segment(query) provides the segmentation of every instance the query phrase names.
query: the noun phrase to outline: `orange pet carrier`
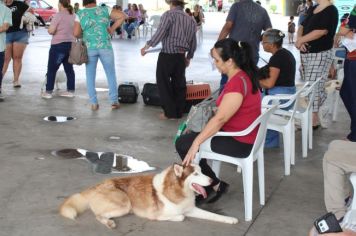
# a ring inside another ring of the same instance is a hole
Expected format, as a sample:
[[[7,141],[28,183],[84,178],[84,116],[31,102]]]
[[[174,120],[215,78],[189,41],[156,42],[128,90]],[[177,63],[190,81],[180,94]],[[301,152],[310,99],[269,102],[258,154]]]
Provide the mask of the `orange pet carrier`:
[[[211,95],[211,91],[210,86],[208,83],[197,83],[189,82],[187,83],[186,102],[185,109],[185,113],[188,113],[192,105],[195,105],[199,103],[203,100]]]
[[[210,96],[211,95],[211,91],[210,86],[208,83],[193,83],[191,84],[187,84],[186,100],[202,100]]]

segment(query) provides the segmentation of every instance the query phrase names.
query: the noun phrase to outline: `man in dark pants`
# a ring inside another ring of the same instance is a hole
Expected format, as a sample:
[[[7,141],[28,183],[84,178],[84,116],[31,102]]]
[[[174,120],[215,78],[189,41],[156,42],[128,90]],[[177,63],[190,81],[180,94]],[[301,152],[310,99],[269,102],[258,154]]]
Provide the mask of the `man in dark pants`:
[[[160,119],[174,119],[181,118],[185,107],[186,91],[186,86],[185,69],[189,64],[193,56],[196,49],[196,23],[193,18],[188,16],[183,10],[186,3],[182,0],[165,0],[170,6],[170,10],[164,13],[161,18],[160,24],[156,32],[141,50],[141,55],[145,56],[147,48],[154,47],[160,42],[162,42],[162,49],[158,57],[156,73],[156,78],[161,100],[161,103],[164,113],[160,114]]]
[[[340,95],[347,110],[349,114],[351,119],[350,132],[346,137],[349,141],[356,142],[356,58],[346,58],[344,64],[344,78],[343,83],[340,90]],[[337,36],[343,36],[350,39],[355,38],[356,30],[356,4],[353,9],[348,18],[341,25]],[[352,52],[355,53],[355,51]]]

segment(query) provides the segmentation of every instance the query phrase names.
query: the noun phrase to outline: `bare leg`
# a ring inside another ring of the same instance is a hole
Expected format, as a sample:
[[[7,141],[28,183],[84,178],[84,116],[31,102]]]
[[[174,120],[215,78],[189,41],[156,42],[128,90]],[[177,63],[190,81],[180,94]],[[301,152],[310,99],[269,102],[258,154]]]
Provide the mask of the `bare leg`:
[[[22,43],[14,43],[13,46],[13,61],[14,79],[14,83],[18,83],[22,67],[22,59],[24,52],[25,49],[27,45]]]
[[[6,44],[5,56],[4,60],[4,64],[2,70],[2,75],[4,76],[8,68],[8,66],[12,58],[12,56],[13,44]]]
[[[313,126],[319,125],[320,121],[319,120],[318,112],[313,112],[312,117],[312,122]]]

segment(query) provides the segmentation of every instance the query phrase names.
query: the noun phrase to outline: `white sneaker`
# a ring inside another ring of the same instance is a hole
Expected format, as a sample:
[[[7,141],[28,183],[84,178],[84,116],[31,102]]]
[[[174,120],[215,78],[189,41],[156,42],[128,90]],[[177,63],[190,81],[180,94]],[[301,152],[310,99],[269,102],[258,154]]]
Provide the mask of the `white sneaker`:
[[[65,91],[58,94],[60,95],[58,96],[71,98],[75,97],[74,93],[73,92]]]
[[[41,94],[41,97],[44,99],[49,99],[53,98],[53,95],[50,93],[45,92]]]

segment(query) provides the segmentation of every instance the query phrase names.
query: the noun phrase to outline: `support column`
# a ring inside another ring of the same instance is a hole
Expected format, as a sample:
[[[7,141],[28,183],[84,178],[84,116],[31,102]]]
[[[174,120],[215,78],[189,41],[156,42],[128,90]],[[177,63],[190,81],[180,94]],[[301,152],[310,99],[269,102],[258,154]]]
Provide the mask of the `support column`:
[[[128,2],[128,0],[116,0],[116,4],[120,6],[122,6],[123,11],[125,9],[126,9]]]
[[[299,0],[284,0],[280,3],[282,3],[282,14],[285,16],[297,16],[296,11],[301,1]]]

